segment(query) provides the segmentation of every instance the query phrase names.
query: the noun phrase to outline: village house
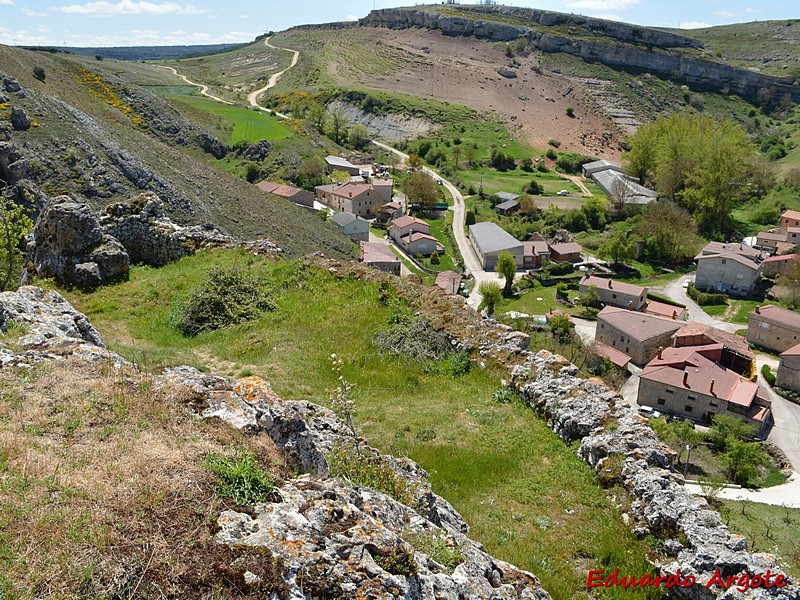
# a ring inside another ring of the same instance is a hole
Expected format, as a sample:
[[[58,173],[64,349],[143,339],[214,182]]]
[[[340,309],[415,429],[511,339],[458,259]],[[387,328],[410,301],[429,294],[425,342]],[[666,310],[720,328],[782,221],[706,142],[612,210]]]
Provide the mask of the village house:
[[[721,350],[721,343],[704,347],[666,348],[659,352],[646,366],[640,375],[637,403],[641,405],[709,424],[715,414],[726,414],[734,416],[756,426],[760,435],[765,435],[772,423],[771,407],[767,392],[757,383],[740,376],[719,366],[715,361]]]
[[[390,221],[389,235],[396,243],[400,243],[399,239],[412,232],[416,232],[428,234],[430,226],[426,221],[409,215],[404,215]]]
[[[792,228],[800,228],[800,211],[788,210],[781,215],[779,229],[781,233],[787,233]]]
[[[621,166],[605,160],[601,160],[583,164],[582,169],[583,177],[589,178],[601,188],[607,196],[613,200],[630,204],[647,204],[656,199],[658,193],[641,185],[631,178],[625,175]]]
[[[534,240],[523,242],[523,268],[530,270],[537,270],[541,268],[546,261],[550,259],[550,248],[546,241]]]
[[[670,346],[671,336],[685,324],[684,322],[640,312],[632,311],[622,308],[607,306],[597,315],[596,334],[595,339],[629,356],[634,364],[638,366],[643,366],[656,356],[660,348]]]
[[[424,256],[428,256],[435,251],[440,254],[445,252],[444,246],[434,237],[429,234],[429,224],[422,220],[408,215],[404,215],[392,221],[389,230],[389,234],[396,244],[412,255]]]
[[[671,346],[675,348],[693,347],[695,348],[719,344],[721,353],[713,359],[723,367],[729,369],[749,378],[755,376],[756,366],[755,357],[747,342],[742,336],[716,328],[710,325],[694,322],[685,325],[673,335]]]
[[[485,270],[490,271],[495,268],[499,254],[503,252],[507,252],[514,256],[518,269],[523,266],[524,247],[522,242],[518,240],[495,223],[489,222],[481,222],[469,226],[469,238]]]
[[[576,263],[582,260],[581,256],[582,248],[577,242],[565,242],[563,243],[558,243],[550,244],[550,259],[554,262],[565,262]]]
[[[743,243],[731,243],[709,242],[695,258],[697,265],[697,272],[695,280],[695,287],[700,290],[744,296],[754,292],[760,276],[763,257],[761,252]]]
[[[392,201],[383,205],[378,208],[376,220],[381,223],[386,223],[403,215],[403,208],[401,202]]]
[[[792,210],[787,210],[781,216],[778,230],[773,229],[765,232],[758,232],[756,240],[756,246],[777,254],[782,254],[800,244],[800,212]]]
[[[309,208],[313,208],[315,195],[310,191],[301,189],[290,185],[280,184],[273,182],[263,181],[255,185],[263,191],[285,199],[295,204]]]
[[[319,186],[315,188],[317,200],[336,211],[341,212],[348,212],[363,217],[374,217],[377,213],[379,208],[392,200],[393,181],[389,179],[381,179],[375,178],[367,182],[349,182],[342,184],[335,184]]]
[[[761,273],[762,277],[774,278],[781,274],[786,267],[791,261],[799,259],[800,255],[796,254],[785,254],[787,255],[773,256],[765,259],[762,264],[762,269]]]
[[[400,275],[401,269],[401,261],[385,244],[362,241],[360,244],[360,261],[372,267],[385,272],[396,275]]]
[[[748,342],[772,351],[780,353],[785,351],[800,343],[800,313],[795,311],[771,305],[766,305],[750,311],[746,338]]]
[[[688,321],[688,312],[686,308],[651,300],[648,300],[644,310],[648,313],[677,320],[684,321]]]
[[[339,212],[331,216],[331,223],[340,231],[356,241],[363,242],[369,241],[369,222],[359,216],[346,212]]]
[[[781,353],[779,365],[776,374],[776,385],[782,388],[795,391],[800,393],[800,343]]]
[[[599,277],[586,273],[581,279],[579,285],[579,293],[585,293],[592,287],[596,288],[600,301],[606,306],[612,306],[624,308],[635,311],[643,310],[647,302],[647,288],[637,285]]]

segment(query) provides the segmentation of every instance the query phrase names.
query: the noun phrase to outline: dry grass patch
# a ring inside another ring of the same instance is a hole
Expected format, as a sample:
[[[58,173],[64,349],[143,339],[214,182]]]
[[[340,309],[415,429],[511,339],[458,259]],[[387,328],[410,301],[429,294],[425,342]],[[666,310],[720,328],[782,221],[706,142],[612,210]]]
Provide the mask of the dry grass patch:
[[[229,506],[213,492],[216,481],[203,462],[209,453],[232,456],[240,449],[252,454],[275,481],[287,473],[277,450],[267,436],[244,436],[218,421],[201,421],[191,413],[191,394],[183,388],[156,389],[153,380],[130,369],[116,369],[107,364],[91,365],[72,359],[44,363],[32,369],[0,369],[0,598],[34,598],[125,597],[172,595],[201,598],[223,593],[243,597],[260,592],[243,586],[241,565],[264,573],[261,595],[268,589],[283,592],[279,580],[282,567],[267,556],[219,548],[212,541],[219,512]],[[228,566],[238,557],[237,568]]]

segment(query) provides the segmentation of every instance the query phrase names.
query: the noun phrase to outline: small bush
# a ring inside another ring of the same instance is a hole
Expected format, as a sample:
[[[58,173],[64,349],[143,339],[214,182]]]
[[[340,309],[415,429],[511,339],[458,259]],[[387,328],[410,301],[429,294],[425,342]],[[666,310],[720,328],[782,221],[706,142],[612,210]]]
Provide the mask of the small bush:
[[[465,216],[465,222],[467,226],[472,225],[476,223],[476,219],[475,214],[473,210],[467,210]]]
[[[452,353],[446,360],[444,370],[447,375],[453,378],[469,373],[471,367],[471,363],[468,352],[463,351]]]
[[[517,395],[511,388],[505,387],[494,392],[492,399],[495,403],[506,404],[514,402],[517,397]]]
[[[46,74],[45,70],[41,67],[40,66],[36,66],[33,70],[33,74],[36,79],[40,81],[44,82],[46,78]]]
[[[274,498],[276,491],[269,474],[260,468],[253,454],[239,449],[233,457],[228,457],[218,454],[210,454],[205,457],[206,467],[219,478],[219,482],[214,489],[219,496],[230,498],[239,505],[251,505],[269,500]]]
[[[354,444],[337,444],[327,457],[331,477],[339,477],[349,482],[353,485],[363,486],[387,494],[399,502],[412,507],[416,504],[415,494],[417,490],[393,467],[388,458],[360,452]]]
[[[566,115],[571,118],[574,118],[574,110],[572,106],[567,106],[566,109]]]
[[[549,145],[556,149],[560,147],[561,143],[559,140],[554,139],[550,139],[548,142]]]
[[[440,264],[441,261],[439,253],[435,251],[431,254],[430,258],[430,262],[432,265],[436,265]]]
[[[771,369],[769,365],[763,364],[761,369],[761,373],[764,378],[769,384],[771,386],[775,385],[776,378],[775,374],[773,374]]]
[[[446,568],[451,574],[457,566],[463,562],[463,558],[460,545],[451,543],[448,543],[448,538],[443,533],[439,534],[435,532],[427,533],[408,533],[403,535],[404,539],[418,551],[428,556]]]
[[[193,336],[207,330],[215,330],[257,318],[266,311],[274,310],[275,306],[269,295],[266,285],[240,268],[234,267],[226,269],[214,269],[210,271],[206,281],[201,287],[193,291],[183,302],[176,312],[178,327],[184,335]]]
[[[403,545],[399,544],[390,549],[387,553],[383,554],[374,553],[373,556],[374,562],[385,571],[394,575],[403,575],[409,577],[417,576],[419,568],[414,558],[413,553],[408,551]]]
[[[439,360],[451,353],[452,349],[449,337],[440,331],[433,329],[425,317],[401,312],[392,316],[388,327],[374,336],[375,343],[381,350],[409,356],[418,360]]]

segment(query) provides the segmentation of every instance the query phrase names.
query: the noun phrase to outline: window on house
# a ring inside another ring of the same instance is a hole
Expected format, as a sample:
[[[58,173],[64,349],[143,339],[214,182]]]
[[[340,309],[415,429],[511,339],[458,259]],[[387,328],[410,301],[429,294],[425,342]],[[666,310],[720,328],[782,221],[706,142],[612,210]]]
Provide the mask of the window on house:
[[[769,323],[765,322],[761,322],[760,325],[761,328],[765,329],[769,329]]]
[[[718,402],[715,400],[711,400],[710,405],[710,406],[715,407],[717,407],[718,406]]]
[[[685,405],[684,410],[685,412],[689,413],[693,412],[693,407],[690,405]]]
[[[665,399],[661,398],[658,398],[657,400],[657,404],[662,406],[666,404]]]
[[[667,388],[666,391],[668,393],[673,394],[674,392],[675,391],[671,388]]]
[[[722,264],[726,264],[726,260],[728,259],[722,259],[721,262]]]
[[[615,299],[617,298],[617,294],[612,294],[612,298]]]
[[[761,333],[758,335],[758,339],[761,340],[765,340],[765,338],[764,334]]]
[[[740,280],[743,279],[743,274],[740,273],[736,275],[736,278]]]
[[[694,395],[689,395],[688,398],[688,400],[692,401],[696,400],[696,396]]]

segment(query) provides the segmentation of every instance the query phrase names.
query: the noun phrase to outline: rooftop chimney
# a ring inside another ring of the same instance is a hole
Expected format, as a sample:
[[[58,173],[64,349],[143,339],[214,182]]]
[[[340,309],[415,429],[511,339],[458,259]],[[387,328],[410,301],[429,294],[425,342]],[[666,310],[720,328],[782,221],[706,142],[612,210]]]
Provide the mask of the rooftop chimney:
[[[673,310],[672,317],[673,320],[677,320],[677,311]]]
[[[659,346],[658,351],[657,359],[662,359],[662,355],[663,347]]]
[[[713,379],[711,379],[709,392],[711,395],[715,395],[714,392],[714,388],[715,380]]]
[[[632,301],[629,301],[628,304],[628,310],[633,310],[633,305]]]
[[[687,387],[688,387],[688,371],[684,371],[683,378],[683,385]]]
[[[756,305],[755,312],[758,314],[760,314],[760,305]]]
[[[609,289],[612,288],[612,282],[609,278],[608,283],[608,287]]]

